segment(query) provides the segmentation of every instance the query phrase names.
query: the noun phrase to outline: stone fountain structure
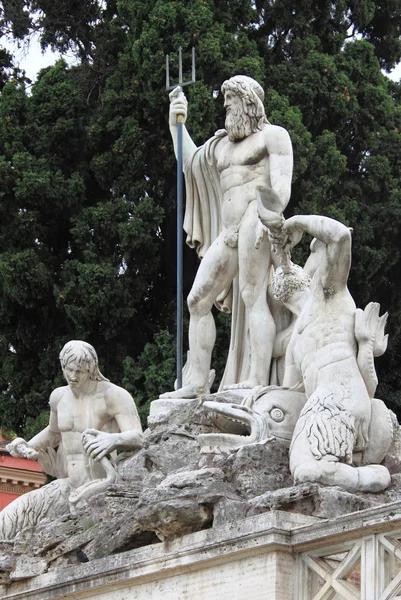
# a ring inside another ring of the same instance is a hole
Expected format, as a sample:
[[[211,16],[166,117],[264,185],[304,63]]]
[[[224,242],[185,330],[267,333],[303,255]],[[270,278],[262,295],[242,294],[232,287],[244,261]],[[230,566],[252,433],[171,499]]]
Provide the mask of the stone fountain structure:
[[[268,122],[264,112],[262,87],[249,77],[237,76],[222,84],[227,113],[226,127],[197,149],[184,126],[183,140],[187,194],[185,231],[202,259],[190,296],[189,356],[183,374],[184,388],[167,392],[152,403],[146,432],[142,432],[133,398],[99,373],[95,349],[85,342],[71,341],[61,350],[60,359],[66,385],[51,393],[49,426],[31,440],[16,439],[10,444],[9,453],[37,460],[55,480],[39,490],[24,495],[0,513],[0,589],[4,599],[87,598],[105,599],[148,598],[310,600],[334,599],[387,600],[401,598],[401,433],[396,417],[376,395],[377,379],[373,360],[387,348],[386,319],[375,301],[357,309],[346,285],[351,265],[351,231],[344,224],[320,215],[298,215],[285,220],[283,213],[291,194],[292,146],[287,131]],[[210,361],[215,338],[212,304],[233,312],[230,352],[220,392],[209,393],[214,375]],[[171,94],[170,127],[176,148],[176,117],[186,120],[187,102],[182,92]],[[308,259],[302,268],[291,261],[291,251],[306,233],[312,240]]]

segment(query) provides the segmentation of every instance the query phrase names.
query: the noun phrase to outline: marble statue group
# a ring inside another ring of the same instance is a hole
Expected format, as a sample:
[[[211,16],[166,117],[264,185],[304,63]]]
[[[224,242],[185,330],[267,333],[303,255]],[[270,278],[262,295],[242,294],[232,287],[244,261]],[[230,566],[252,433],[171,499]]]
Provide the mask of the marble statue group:
[[[187,198],[184,226],[188,244],[196,249],[201,260],[188,300],[190,317],[188,358],[183,375],[183,388],[164,393],[160,398],[175,401],[198,397],[205,413],[225,424],[221,431],[199,435],[200,452],[235,452],[244,445],[265,443],[274,438],[283,440],[289,447],[290,469],[295,483],[312,482],[353,491],[379,492],[390,486],[390,473],[382,463],[393,440],[393,420],[384,403],[375,397],[377,379],[373,360],[387,349],[387,336],[384,332],[387,315],[380,316],[380,306],[372,301],[364,310],[357,308],[347,286],[351,262],[351,230],[337,221],[321,215],[297,215],[285,220],[283,214],[290,199],[293,162],[292,146],[288,131],[266,120],[263,88],[252,78],[238,74],[222,84],[226,114],[225,130],[220,130],[198,149],[183,125],[183,148]],[[39,461],[44,471],[57,478],[42,488],[19,497],[0,513],[0,539],[13,539],[18,531],[45,518],[51,519],[105,489],[119,479],[115,464],[143,446],[144,438],[133,398],[123,389],[109,382],[99,371],[97,354],[90,344],[80,341],[69,341],[60,352],[60,362],[66,384],[51,393],[49,425],[28,442],[19,437],[9,444],[9,453]],[[232,314],[230,349],[221,388],[246,390],[240,404],[220,403],[218,394],[210,396],[213,374],[211,358],[216,336],[212,305]],[[179,89],[171,92],[170,131],[177,152],[177,115],[187,119],[187,100]],[[303,268],[291,262],[291,252],[305,233],[311,237],[310,254]],[[238,434],[238,422],[248,434]]]
[[[347,287],[351,261],[351,230],[333,219],[318,215],[298,216],[285,220],[283,214],[290,197],[292,166],[292,147],[287,131],[268,122],[263,107],[264,92],[257,82],[247,76],[235,76],[222,85],[226,113],[226,130],[218,132],[200,148],[196,148],[185,128],[184,135],[184,153],[188,202],[184,226],[190,244],[196,246],[202,259],[188,301],[190,315],[188,379],[182,389],[164,394],[163,398],[191,398],[208,393],[210,362],[215,333],[211,310],[213,303],[222,304],[233,287],[233,318],[230,353],[224,378],[227,387],[250,389],[242,407],[231,406],[231,418],[249,423],[251,431],[249,442],[261,441],[274,433],[277,418],[291,422],[290,468],[296,483],[307,481],[340,486],[347,490],[381,491],[390,485],[390,473],[381,463],[392,441],[392,422],[384,403],[374,398],[377,382],[373,358],[384,353],[388,342],[383,330],[388,315],[379,317],[379,304],[370,303],[364,311],[357,309]],[[279,332],[268,303],[268,288],[275,299],[293,315],[290,325]],[[305,232],[312,238],[309,258],[304,268],[291,263],[291,251]],[[170,110],[170,129],[176,149],[176,116],[187,117],[187,102],[183,94],[173,95]],[[278,345],[285,357],[282,385],[270,385],[271,360]],[[232,434],[221,433],[212,442],[213,434],[201,437],[202,445],[235,444]],[[272,424],[257,418],[252,404],[267,395],[264,405]],[[230,417],[230,407],[221,408],[209,400],[204,409]]]

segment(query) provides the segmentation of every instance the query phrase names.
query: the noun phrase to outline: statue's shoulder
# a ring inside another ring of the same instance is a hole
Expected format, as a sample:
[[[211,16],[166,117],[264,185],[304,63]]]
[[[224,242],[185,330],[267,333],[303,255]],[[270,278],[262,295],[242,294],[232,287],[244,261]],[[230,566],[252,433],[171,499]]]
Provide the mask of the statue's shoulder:
[[[269,123],[264,123],[261,130],[263,136],[266,143],[268,147],[273,145],[273,150],[277,145],[281,152],[292,154],[292,146],[290,136],[287,130],[282,126]]]
[[[270,123],[263,123],[261,131],[266,135],[278,135],[280,136],[285,135],[289,135],[287,130],[283,127],[279,125]]]
[[[56,408],[59,402],[69,389],[68,385],[64,386],[62,386],[53,390],[50,396],[49,403],[51,408]]]
[[[129,402],[133,402],[133,398],[129,392],[123,388],[117,385],[110,382],[103,382],[104,388],[104,398],[108,404],[116,404]]]
[[[226,130],[224,129],[220,129],[215,132],[216,133],[212,137],[210,141],[216,139],[216,138],[219,139],[227,136],[228,135]]]

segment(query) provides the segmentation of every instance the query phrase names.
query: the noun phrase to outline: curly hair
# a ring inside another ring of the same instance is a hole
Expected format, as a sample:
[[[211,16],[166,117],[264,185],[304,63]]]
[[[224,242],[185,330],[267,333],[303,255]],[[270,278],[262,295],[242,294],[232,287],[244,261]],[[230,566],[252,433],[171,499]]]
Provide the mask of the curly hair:
[[[282,267],[278,267],[275,272],[271,284],[271,288],[274,298],[284,303],[288,301],[295,291],[303,291],[309,288],[311,284],[311,279],[307,273],[298,265],[291,263],[290,271],[286,273]]]
[[[263,89],[257,81],[247,76],[241,75],[237,75],[225,81],[222,85],[221,90],[224,95],[227,91],[231,91],[242,99],[242,103],[244,112],[251,120],[252,126],[252,131],[255,132],[262,128],[263,123],[270,124],[266,117],[264,105],[264,93]]]

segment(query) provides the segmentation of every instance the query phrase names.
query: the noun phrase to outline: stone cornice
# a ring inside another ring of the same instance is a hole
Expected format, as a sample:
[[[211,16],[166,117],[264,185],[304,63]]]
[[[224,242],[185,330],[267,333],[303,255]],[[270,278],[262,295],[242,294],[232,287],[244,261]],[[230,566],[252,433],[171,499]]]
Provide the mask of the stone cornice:
[[[41,487],[46,481],[46,476],[41,472],[18,469],[12,467],[0,465],[0,491],[12,491],[9,489],[12,485],[14,493],[24,493],[27,491]],[[16,489],[19,488],[20,492]]]

